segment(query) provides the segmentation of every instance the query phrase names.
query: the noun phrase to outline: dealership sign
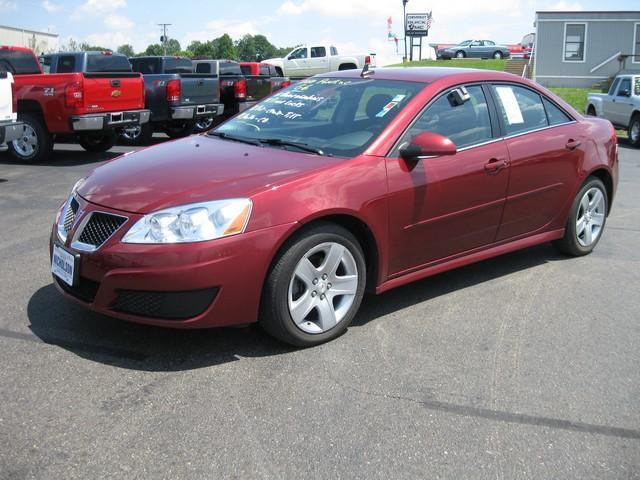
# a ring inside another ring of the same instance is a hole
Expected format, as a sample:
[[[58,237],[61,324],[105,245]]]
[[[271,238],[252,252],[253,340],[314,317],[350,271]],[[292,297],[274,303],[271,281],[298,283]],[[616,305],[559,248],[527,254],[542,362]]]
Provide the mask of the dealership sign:
[[[406,36],[427,36],[430,25],[431,14],[425,13],[423,14],[406,14]]]

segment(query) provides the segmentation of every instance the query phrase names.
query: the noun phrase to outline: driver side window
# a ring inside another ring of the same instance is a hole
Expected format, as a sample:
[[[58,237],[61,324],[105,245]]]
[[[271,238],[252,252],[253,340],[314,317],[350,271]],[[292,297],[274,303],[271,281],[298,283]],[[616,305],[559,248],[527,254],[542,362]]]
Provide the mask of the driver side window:
[[[480,85],[466,86],[470,98],[461,105],[456,105],[451,96],[451,90],[444,93],[423,112],[406,134],[406,142],[411,142],[416,135],[425,132],[434,132],[449,138],[455,143],[458,149],[471,146],[488,141],[492,139],[492,131],[487,101]]]
[[[293,54],[291,54],[288,58],[295,59],[300,59],[307,58],[307,49],[305,48],[300,48],[291,53]]]

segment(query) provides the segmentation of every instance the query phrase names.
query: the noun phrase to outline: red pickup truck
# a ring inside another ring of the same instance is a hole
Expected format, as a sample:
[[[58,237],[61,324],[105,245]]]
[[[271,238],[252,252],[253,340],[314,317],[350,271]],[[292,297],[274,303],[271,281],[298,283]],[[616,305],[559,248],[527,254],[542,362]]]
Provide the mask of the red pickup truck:
[[[264,63],[252,62],[240,62],[242,72],[245,77],[254,77],[266,80],[268,84],[270,84],[269,94],[273,93],[283,88],[288,87],[291,83],[289,78],[279,75],[275,67],[272,65]]]
[[[18,120],[25,124],[23,137],[8,143],[10,153],[23,162],[36,162],[44,160],[50,156],[56,136],[74,135],[84,149],[94,152],[106,151],[114,146],[119,131],[149,122],[149,110],[145,110],[144,78],[138,73],[119,72],[115,73],[103,72],[68,73],[44,74],[40,64],[32,50],[19,47],[0,46],[0,71],[12,72],[14,79],[14,94],[17,105]]]

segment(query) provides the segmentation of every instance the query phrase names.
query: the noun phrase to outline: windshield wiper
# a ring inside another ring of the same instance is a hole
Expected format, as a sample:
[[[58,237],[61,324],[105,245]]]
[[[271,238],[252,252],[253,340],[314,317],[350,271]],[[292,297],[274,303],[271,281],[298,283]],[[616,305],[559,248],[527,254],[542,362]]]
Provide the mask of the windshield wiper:
[[[325,154],[323,150],[319,148],[311,146],[305,143],[301,143],[290,141],[285,140],[278,138],[268,138],[266,139],[258,139],[261,143],[270,145],[279,146],[288,146],[300,149],[301,150],[323,156],[325,155],[332,156],[331,154]]]
[[[230,135],[224,132],[220,132],[214,131],[215,132],[210,132],[206,135],[215,136],[227,140],[236,141],[256,146],[261,146],[261,142],[255,139]]]

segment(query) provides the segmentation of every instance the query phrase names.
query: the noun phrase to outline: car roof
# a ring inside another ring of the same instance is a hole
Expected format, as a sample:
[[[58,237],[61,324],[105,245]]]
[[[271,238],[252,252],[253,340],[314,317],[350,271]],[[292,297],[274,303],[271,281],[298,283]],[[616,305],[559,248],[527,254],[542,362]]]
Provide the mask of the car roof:
[[[367,78],[408,81],[424,83],[432,83],[439,80],[446,79],[451,79],[451,83],[475,81],[516,81],[520,83],[525,83],[521,77],[504,72],[489,70],[448,67],[389,67],[375,68],[374,66],[373,71]],[[326,73],[317,76],[321,77],[359,78],[362,70],[356,69]]]

